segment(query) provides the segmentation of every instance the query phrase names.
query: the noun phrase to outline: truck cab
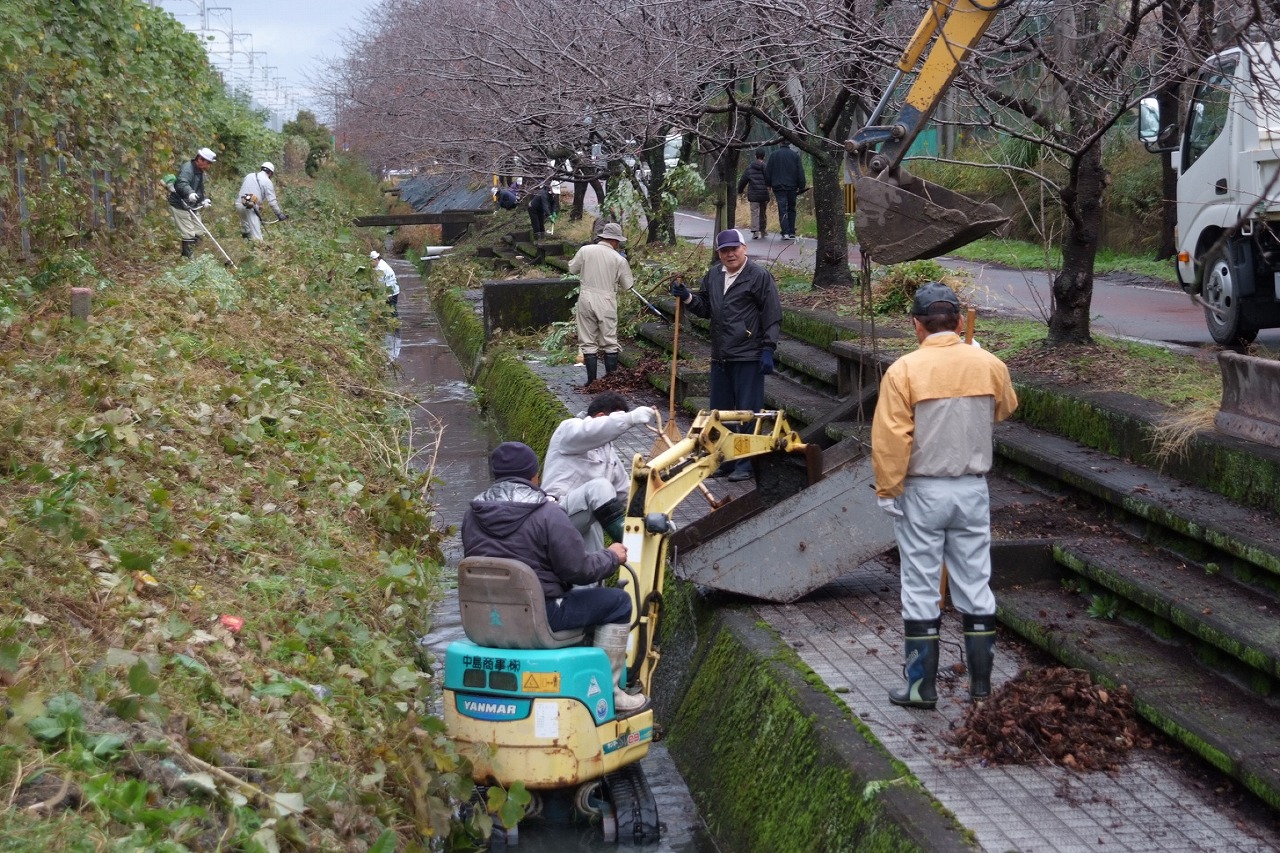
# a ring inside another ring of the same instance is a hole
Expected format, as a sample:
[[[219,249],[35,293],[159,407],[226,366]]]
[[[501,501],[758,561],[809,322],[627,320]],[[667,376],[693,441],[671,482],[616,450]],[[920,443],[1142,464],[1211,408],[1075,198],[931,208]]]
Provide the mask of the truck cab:
[[[1232,48],[1209,58],[1200,69],[1181,127],[1173,117],[1161,116],[1156,98],[1145,98],[1140,105],[1139,136],[1151,152],[1173,151],[1177,179],[1176,271],[1180,286],[1203,305],[1210,334],[1219,345],[1237,345],[1251,343],[1260,329],[1280,327],[1280,302],[1276,299],[1280,266],[1280,98],[1276,95],[1280,69],[1273,42]]]

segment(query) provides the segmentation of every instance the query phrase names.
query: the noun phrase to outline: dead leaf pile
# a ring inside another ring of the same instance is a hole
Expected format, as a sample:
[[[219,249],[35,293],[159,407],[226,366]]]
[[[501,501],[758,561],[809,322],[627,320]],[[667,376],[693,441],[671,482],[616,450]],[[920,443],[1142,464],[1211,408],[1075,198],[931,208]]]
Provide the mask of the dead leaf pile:
[[[1059,666],[1025,671],[995,690],[985,704],[971,706],[962,725],[947,737],[963,757],[992,764],[1028,764],[1051,763],[1082,772],[1117,770],[1133,748],[1151,748],[1152,740],[1134,715],[1132,698],[1127,689],[1110,690],[1094,684],[1086,672]]]

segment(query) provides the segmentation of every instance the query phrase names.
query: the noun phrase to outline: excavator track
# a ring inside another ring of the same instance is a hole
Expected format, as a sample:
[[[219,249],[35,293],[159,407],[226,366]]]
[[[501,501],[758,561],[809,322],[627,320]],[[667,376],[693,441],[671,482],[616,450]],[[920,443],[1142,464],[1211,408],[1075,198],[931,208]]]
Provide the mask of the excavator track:
[[[623,844],[641,845],[658,842],[660,835],[657,806],[640,764],[635,762],[605,776],[604,784],[613,809],[617,827],[617,842]]]

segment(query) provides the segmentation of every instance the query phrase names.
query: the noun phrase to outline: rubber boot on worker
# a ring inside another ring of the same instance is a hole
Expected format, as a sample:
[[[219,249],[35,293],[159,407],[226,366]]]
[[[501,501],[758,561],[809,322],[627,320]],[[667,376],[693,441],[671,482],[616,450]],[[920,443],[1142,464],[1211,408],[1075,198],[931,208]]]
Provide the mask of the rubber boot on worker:
[[[890,691],[889,698],[893,704],[905,707],[928,709],[935,709],[937,700],[936,681],[939,658],[939,637],[940,619],[934,620],[904,620],[905,638],[905,656],[904,675],[906,679],[906,688]]]
[[[604,363],[606,375],[611,374],[618,369],[618,358],[619,354],[616,352],[604,352]]]
[[[611,668],[614,688],[613,692],[615,712],[618,717],[626,717],[645,709],[649,703],[647,698],[641,694],[632,694],[625,691],[621,685],[625,680],[626,651],[630,628],[628,624],[609,623],[596,626],[594,632],[594,645],[606,652]]]
[[[995,615],[975,615],[963,614],[963,625],[966,660],[969,680],[970,700],[975,703],[981,703],[989,697],[991,690],[991,677],[994,659],[995,631],[996,619]]]
[[[584,365],[586,369],[587,377],[587,385],[595,381],[597,376],[598,366],[598,356],[594,353],[584,354]]]
[[[181,256],[187,258],[193,257],[193,253],[195,242],[194,240],[181,240]]]
[[[593,516],[601,525],[603,529],[610,537],[613,542],[623,542],[624,522],[626,514],[626,500],[619,498],[615,498],[607,503],[593,510]]]

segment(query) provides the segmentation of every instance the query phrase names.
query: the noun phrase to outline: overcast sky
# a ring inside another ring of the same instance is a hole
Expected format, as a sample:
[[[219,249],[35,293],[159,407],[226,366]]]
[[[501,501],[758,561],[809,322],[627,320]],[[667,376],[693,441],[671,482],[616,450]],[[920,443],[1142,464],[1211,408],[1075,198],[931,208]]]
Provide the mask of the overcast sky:
[[[284,120],[292,119],[298,108],[311,109],[324,119],[331,110],[314,96],[312,81],[323,74],[325,60],[344,55],[343,42],[349,30],[358,30],[368,10],[376,4],[376,0],[148,0],[169,12],[190,29],[199,30],[205,15],[215,50],[225,49],[227,31],[234,31],[237,50],[230,56],[247,77],[250,70],[248,52],[253,51],[253,71],[263,79],[284,78],[284,87],[297,103],[284,108]],[[224,68],[226,60],[220,60],[214,64]],[[263,65],[269,70],[262,75]]]

